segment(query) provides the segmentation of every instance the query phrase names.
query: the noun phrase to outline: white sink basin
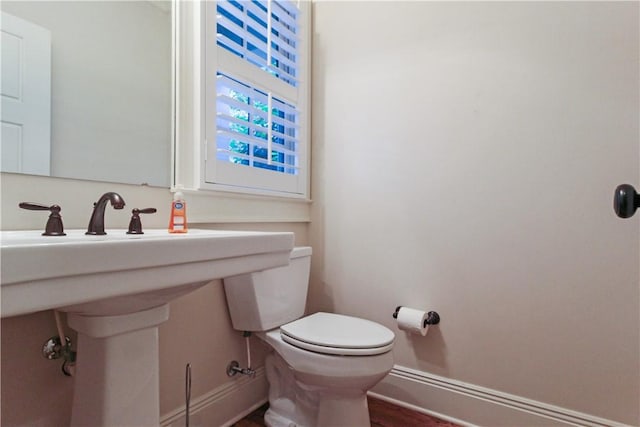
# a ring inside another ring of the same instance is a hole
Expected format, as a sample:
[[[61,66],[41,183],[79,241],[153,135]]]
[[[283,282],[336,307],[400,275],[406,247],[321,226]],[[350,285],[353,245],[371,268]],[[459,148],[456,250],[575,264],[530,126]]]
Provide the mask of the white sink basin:
[[[86,236],[83,230],[66,230],[67,236],[41,236],[41,231],[2,231],[0,235],[1,253],[1,316],[6,317],[30,313],[53,308],[68,312],[87,315],[115,315],[131,313],[158,306],[207,283],[211,280],[288,264],[294,238],[292,233],[244,232],[190,229],[186,234],[170,234],[165,230],[146,230],[144,235],[127,235],[125,230],[107,230],[107,236]]]
[[[75,385],[70,426],[115,426],[120,425],[159,426],[159,380],[158,325],[170,318],[168,302],[215,279],[287,265],[294,240],[293,233],[239,232],[191,229],[187,234],[170,234],[165,230],[148,230],[142,235],[127,235],[124,230],[108,230],[106,236],[86,236],[83,230],[69,230],[66,236],[41,236],[41,231],[3,231],[0,235],[1,276],[0,281],[2,318],[49,309],[66,311],[69,325],[78,332]]]

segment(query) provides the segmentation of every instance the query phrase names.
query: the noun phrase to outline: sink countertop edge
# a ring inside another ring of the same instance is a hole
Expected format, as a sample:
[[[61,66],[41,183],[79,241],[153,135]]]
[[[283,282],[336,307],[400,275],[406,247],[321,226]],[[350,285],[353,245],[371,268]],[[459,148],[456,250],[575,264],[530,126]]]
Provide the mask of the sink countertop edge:
[[[50,309],[56,309],[99,301],[105,299],[125,297],[129,295],[139,295],[155,291],[181,287],[190,284],[197,284],[194,289],[216,279],[220,279],[232,275],[272,268],[288,264],[290,251],[294,244],[294,233],[259,233],[249,234],[240,234],[234,237],[225,237],[244,240],[239,249],[210,251],[207,256],[181,257],[170,254],[162,254],[150,262],[143,260],[132,260],[117,256],[105,257],[118,246],[96,245],[101,248],[92,255],[97,256],[102,260],[115,261],[116,268],[110,264],[97,273],[78,265],[74,274],[51,274],[47,268],[39,269],[26,280],[1,283],[2,299],[2,308],[0,312],[2,318],[27,314]],[[61,250],[62,255],[53,257],[52,263],[44,267],[55,268],[57,262],[64,259],[68,254]],[[206,247],[206,239],[192,239],[190,244],[199,249]],[[189,276],[189,283],[176,283],[184,273]],[[174,240],[170,249],[182,247],[183,243]],[[229,242],[221,236],[215,241],[222,244]],[[83,290],[90,287],[89,297],[83,296]],[[25,256],[23,250],[14,251],[14,255]],[[6,260],[3,255],[3,271],[6,266]],[[137,286],[131,286],[131,281],[135,282]],[[160,252],[166,249],[160,245]],[[250,269],[245,266],[251,264]]]

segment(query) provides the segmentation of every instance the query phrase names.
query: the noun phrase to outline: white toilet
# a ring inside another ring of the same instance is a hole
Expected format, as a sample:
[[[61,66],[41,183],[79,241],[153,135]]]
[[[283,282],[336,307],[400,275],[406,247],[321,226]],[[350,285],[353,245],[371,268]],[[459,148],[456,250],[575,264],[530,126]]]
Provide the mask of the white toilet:
[[[233,326],[238,331],[252,331],[276,351],[268,355],[266,362],[266,374],[269,384],[269,409],[264,417],[268,426],[366,426],[370,426],[366,392],[383,378],[393,367],[392,347],[395,336],[391,330],[375,322],[348,316],[320,312],[304,317],[312,249],[308,247],[296,247],[292,252],[289,266],[224,279],[224,285]]]

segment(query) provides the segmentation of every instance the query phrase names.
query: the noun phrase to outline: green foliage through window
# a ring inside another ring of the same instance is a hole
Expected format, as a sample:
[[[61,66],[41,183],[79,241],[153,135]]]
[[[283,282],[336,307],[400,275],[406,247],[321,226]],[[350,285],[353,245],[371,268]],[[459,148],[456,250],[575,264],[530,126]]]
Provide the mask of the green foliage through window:
[[[226,101],[219,108],[225,111],[228,117],[218,121],[218,128],[227,129],[232,136],[224,146],[228,156],[228,161],[237,164],[245,165],[287,173],[296,173],[296,165],[297,157],[295,153],[296,146],[295,111],[291,108],[292,112],[287,113],[286,104],[279,100],[271,97],[272,107],[269,112],[269,95],[229,78],[219,72],[220,82],[218,92],[223,94]],[[269,134],[271,130],[271,155],[269,160]]]

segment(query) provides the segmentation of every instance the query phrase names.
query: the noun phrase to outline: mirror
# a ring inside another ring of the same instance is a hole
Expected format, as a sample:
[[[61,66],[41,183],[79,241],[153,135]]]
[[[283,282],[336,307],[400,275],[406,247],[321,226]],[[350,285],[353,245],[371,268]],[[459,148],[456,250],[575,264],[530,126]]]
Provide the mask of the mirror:
[[[101,181],[168,187],[170,182],[172,132],[173,128],[172,95],[172,2],[147,0],[131,1],[3,1],[1,5],[2,99],[1,120],[2,124],[1,147],[2,171]]]

